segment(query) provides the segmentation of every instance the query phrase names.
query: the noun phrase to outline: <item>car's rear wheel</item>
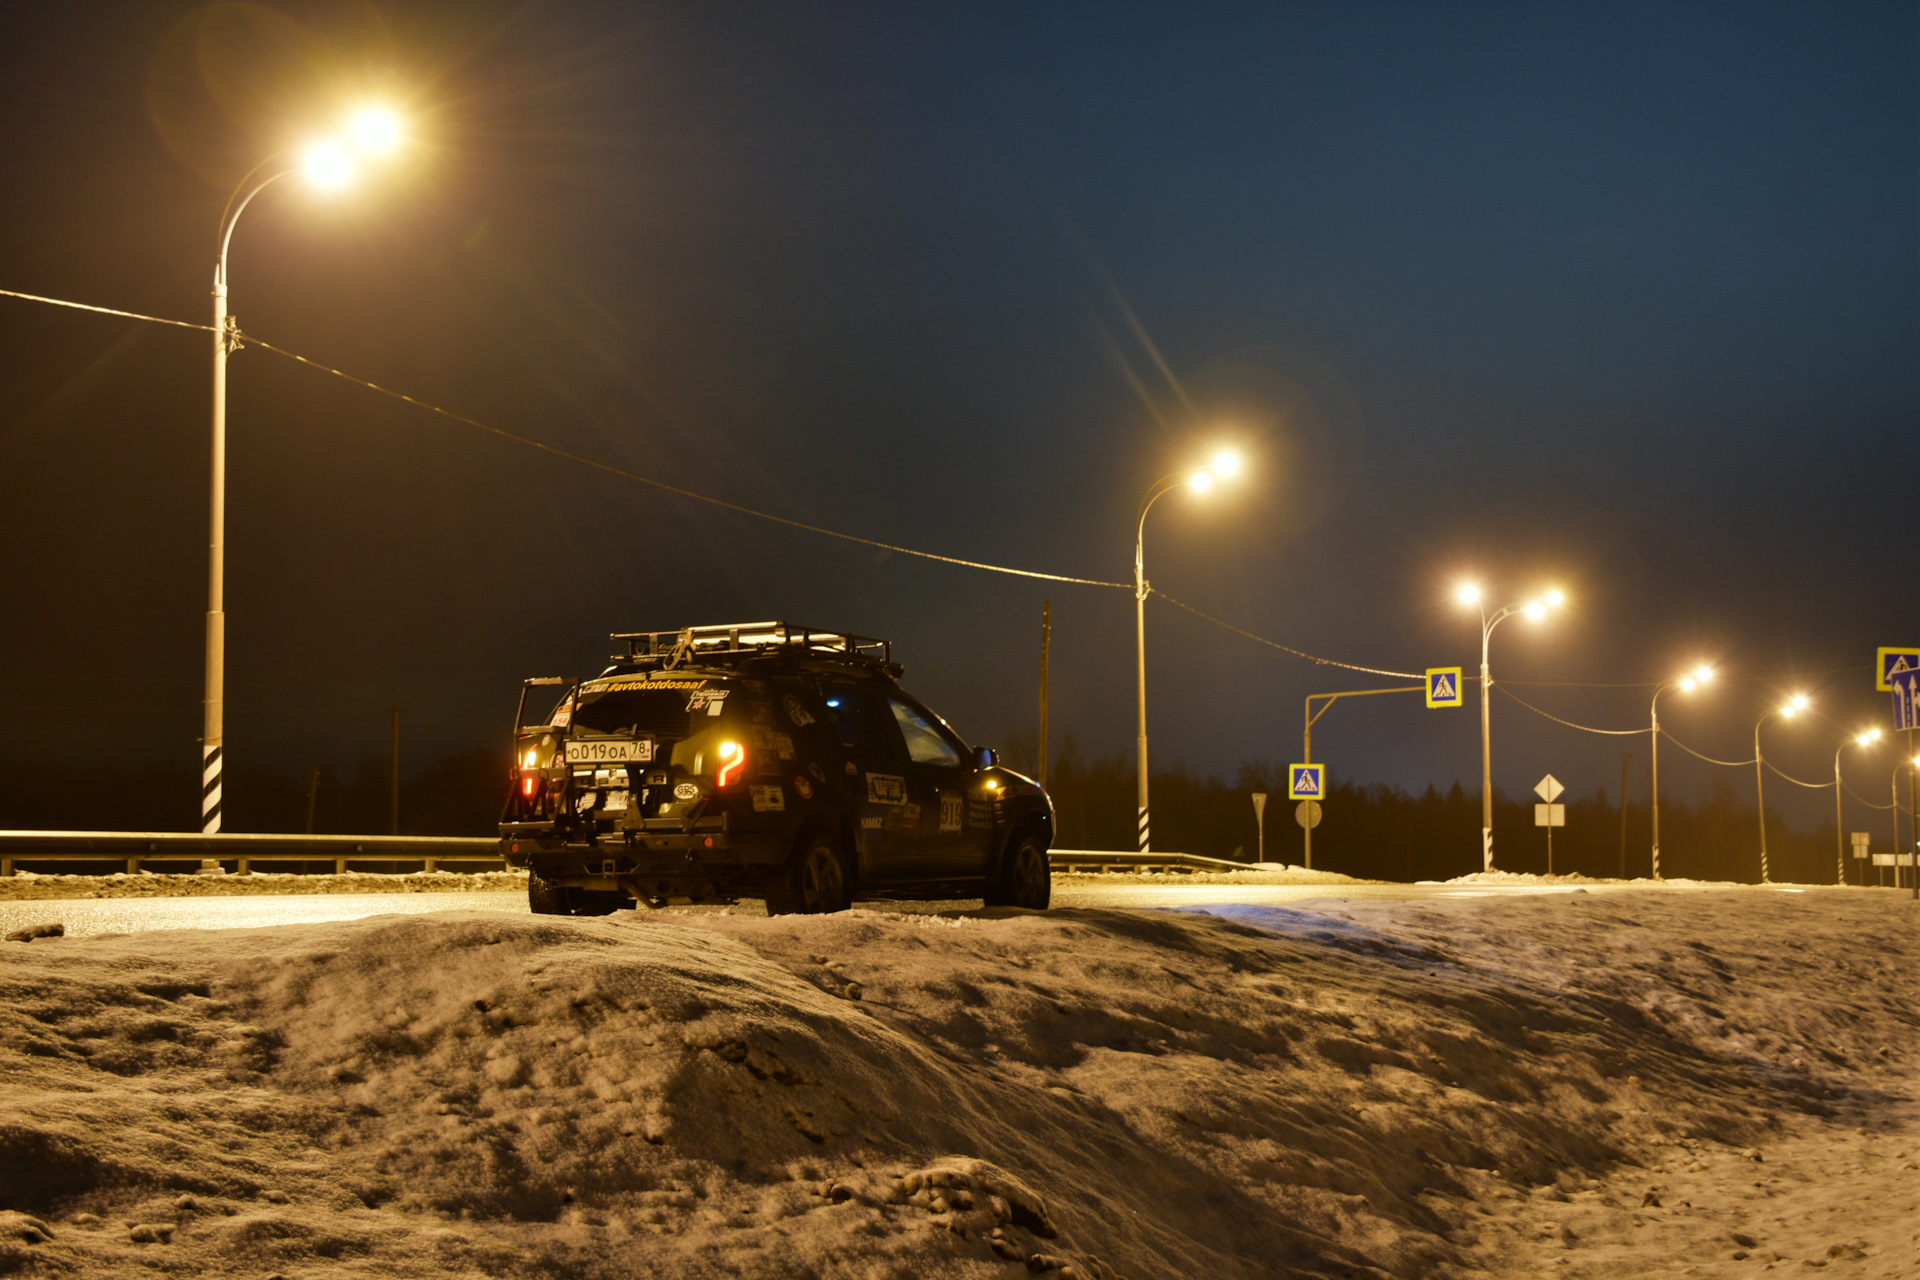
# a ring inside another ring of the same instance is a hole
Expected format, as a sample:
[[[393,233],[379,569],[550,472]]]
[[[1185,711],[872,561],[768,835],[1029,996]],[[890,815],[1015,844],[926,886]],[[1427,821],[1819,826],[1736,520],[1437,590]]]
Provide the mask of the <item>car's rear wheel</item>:
[[[987,906],[1009,906],[1044,911],[1049,906],[1051,885],[1050,866],[1045,843],[1030,831],[1014,835],[985,900]]]
[[[848,860],[839,840],[827,832],[813,835],[802,845],[778,884],[769,888],[766,900],[767,914],[820,914],[841,911],[850,906],[852,883]]]
[[[555,884],[530,868],[528,888],[530,910],[535,914],[575,916],[602,916],[634,906],[633,901],[618,891],[599,891]]]
[[[528,884],[529,907],[532,913],[547,915],[570,915],[567,889],[543,878],[538,871],[530,869]]]

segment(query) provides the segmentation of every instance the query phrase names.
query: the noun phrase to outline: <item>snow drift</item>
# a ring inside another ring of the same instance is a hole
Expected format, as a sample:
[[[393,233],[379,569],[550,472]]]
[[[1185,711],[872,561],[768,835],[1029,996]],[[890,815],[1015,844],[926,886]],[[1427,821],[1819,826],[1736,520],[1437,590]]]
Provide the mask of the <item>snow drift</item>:
[[[1472,1272],[1652,1275],[1679,1257],[1707,1273],[1767,1255],[1911,1275],[1915,1027],[1911,910],[1871,891],[1790,896],[1748,891],[1150,912],[786,917],[624,915],[580,920],[455,913],[261,929],[37,940],[0,953],[0,1268],[76,1274],[599,1276],[1437,1276]],[[1790,1212],[1764,1222],[1779,1176],[1810,1180]],[[1813,1204],[1854,1209],[1813,1223]]]

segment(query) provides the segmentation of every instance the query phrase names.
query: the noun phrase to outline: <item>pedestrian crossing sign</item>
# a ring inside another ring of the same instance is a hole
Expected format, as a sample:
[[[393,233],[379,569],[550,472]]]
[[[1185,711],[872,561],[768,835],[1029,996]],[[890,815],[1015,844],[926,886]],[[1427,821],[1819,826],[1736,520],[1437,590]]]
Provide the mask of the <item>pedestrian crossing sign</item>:
[[[1289,798],[1296,800],[1318,800],[1324,797],[1324,765],[1294,763],[1289,765]]]
[[[1426,707],[1432,708],[1461,707],[1463,703],[1462,667],[1446,667],[1426,669]]]
[[[1920,670],[1920,646],[1880,647],[1876,653],[1876,692],[1889,692],[1893,690],[1892,676],[1898,672]]]

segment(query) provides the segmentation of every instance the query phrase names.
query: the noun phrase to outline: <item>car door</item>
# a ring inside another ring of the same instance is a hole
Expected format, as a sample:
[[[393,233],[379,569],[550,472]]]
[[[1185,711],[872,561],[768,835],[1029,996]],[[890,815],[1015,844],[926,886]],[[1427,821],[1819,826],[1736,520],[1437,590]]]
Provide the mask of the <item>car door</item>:
[[[909,762],[893,719],[874,692],[852,685],[828,685],[823,691],[827,726],[839,748],[845,783],[858,818],[857,845],[862,876],[878,879],[909,879],[930,874],[922,842],[923,806],[910,792]]]
[[[964,746],[939,718],[906,696],[888,693],[887,704],[906,750],[910,796],[924,808],[920,836],[926,861],[938,876],[972,876],[985,874],[992,833],[991,825],[973,821],[979,808],[968,803],[974,771]]]

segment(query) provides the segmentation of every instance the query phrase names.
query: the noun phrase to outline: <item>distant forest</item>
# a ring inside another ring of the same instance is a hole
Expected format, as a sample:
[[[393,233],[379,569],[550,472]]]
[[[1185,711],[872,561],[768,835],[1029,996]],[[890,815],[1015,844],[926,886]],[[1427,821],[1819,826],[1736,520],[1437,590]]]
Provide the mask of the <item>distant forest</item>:
[[[1456,783],[1416,794],[1384,784],[1360,785],[1335,779],[1313,838],[1314,867],[1381,880],[1442,879],[1481,869],[1479,794]],[[189,831],[198,829],[197,778],[186,766],[120,772],[18,763],[0,772],[0,826],[17,829]],[[1285,787],[1284,765],[1252,760],[1241,765],[1232,780],[1195,777],[1179,767],[1155,774],[1152,785],[1153,847],[1248,862],[1255,858],[1256,828],[1251,793],[1267,792],[1266,858],[1298,865],[1303,843]],[[1053,754],[1049,781],[1057,812],[1056,846],[1071,849],[1124,850],[1135,847],[1135,779],[1130,755],[1088,756],[1069,735]],[[402,779],[399,830],[409,835],[494,835],[506,785],[507,759],[499,749],[479,748],[447,756]],[[1670,877],[1758,881],[1758,837],[1753,810],[1724,782],[1700,803],[1662,800],[1663,873]],[[346,776],[322,768],[313,796],[316,834],[382,834],[389,830],[389,774],[386,760],[370,759]],[[1553,832],[1554,870],[1600,877],[1622,874],[1620,806],[1605,790],[1567,799],[1567,825]],[[301,832],[306,824],[309,777],[240,768],[227,774],[225,829],[237,832]],[[1773,879],[1828,884],[1835,879],[1835,833],[1830,822],[1813,831],[1797,831],[1770,810],[1767,834]],[[1495,791],[1495,865],[1521,873],[1546,871],[1546,833],[1533,825],[1532,796],[1516,799]],[[1627,807],[1625,875],[1649,875],[1650,816],[1644,802]],[[1034,738],[1030,733],[1003,752],[1009,767],[1034,773]],[[1848,858],[1850,880],[1875,871]]]

